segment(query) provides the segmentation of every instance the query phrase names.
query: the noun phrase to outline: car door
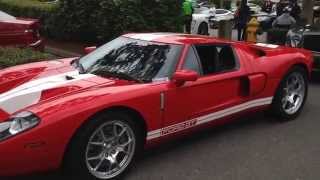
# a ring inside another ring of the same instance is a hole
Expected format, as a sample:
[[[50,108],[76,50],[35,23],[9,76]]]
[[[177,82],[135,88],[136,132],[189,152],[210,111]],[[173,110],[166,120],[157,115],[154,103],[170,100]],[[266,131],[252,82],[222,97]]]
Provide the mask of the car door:
[[[202,45],[190,46],[184,64],[180,69],[192,70],[197,72],[199,76],[198,80],[191,82],[187,82],[181,86],[176,86],[172,85],[165,94],[166,101],[165,105],[164,126],[162,130],[162,135],[165,135],[173,133],[198,125],[217,120],[224,117],[231,115],[246,107],[245,103],[249,98],[246,92],[248,83],[246,79],[248,72],[245,63],[239,59],[233,47],[228,44],[223,44],[221,45]],[[230,61],[228,62],[221,62],[223,61]]]

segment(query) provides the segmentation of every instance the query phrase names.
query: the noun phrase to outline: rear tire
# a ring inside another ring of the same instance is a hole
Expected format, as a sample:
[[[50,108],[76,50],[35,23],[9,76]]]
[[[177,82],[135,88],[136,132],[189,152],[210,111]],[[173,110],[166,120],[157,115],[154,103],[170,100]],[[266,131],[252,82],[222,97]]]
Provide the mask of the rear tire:
[[[202,22],[199,27],[198,32],[199,35],[209,35],[208,24],[204,22]]]
[[[110,180],[117,179],[125,174],[134,162],[138,154],[142,151],[143,145],[143,139],[142,130],[128,114],[119,112],[107,112],[109,113],[100,114],[93,118],[78,131],[71,143],[67,152],[64,165],[64,172],[73,179],[86,179],[90,180],[105,179]]]
[[[294,120],[301,112],[304,106],[308,93],[308,77],[307,73],[305,69],[299,66],[294,66],[287,74],[281,82],[277,90],[273,100],[271,109],[271,113],[277,117],[282,121]]]

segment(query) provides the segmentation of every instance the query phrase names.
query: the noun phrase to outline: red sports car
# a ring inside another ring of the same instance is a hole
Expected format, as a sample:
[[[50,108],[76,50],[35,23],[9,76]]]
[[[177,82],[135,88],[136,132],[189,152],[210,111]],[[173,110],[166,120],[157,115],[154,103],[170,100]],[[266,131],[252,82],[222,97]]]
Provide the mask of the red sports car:
[[[30,47],[35,49],[42,50],[44,45],[39,33],[40,25],[39,20],[29,19],[17,18],[10,15],[4,12],[0,11],[0,46],[9,46],[26,47]]]
[[[6,176],[52,170],[62,167],[66,173],[72,176],[90,179],[111,179],[120,177],[132,164],[137,156],[144,149],[202,128],[226,123],[241,115],[262,110],[270,110],[280,121],[291,120],[297,117],[301,111],[307,97],[309,79],[313,59],[311,53],[305,50],[266,44],[250,44],[220,40],[211,37],[164,33],[152,33],[148,34],[127,34],[113,40],[97,49],[91,48],[85,50],[90,53],[83,57],[35,63],[0,70],[0,176]]]

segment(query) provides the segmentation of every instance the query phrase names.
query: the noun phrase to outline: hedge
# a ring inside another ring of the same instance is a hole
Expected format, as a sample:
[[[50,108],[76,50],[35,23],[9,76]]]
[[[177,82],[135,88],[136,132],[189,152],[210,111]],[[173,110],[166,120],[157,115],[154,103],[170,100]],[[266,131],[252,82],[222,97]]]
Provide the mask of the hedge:
[[[64,39],[70,38],[71,39],[81,39],[87,41],[93,41],[104,42],[126,32],[143,32],[166,31],[181,31],[181,0],[111,0],[60,0],[59,7],[57,12],[55,21],[53,22],[54,26],[57,30],[55,36],[62,35]]]
[[[183,0],[61,0],[57,3],[52,4],[42,3],[37,0],[0,0],[0,9],[9,12],[16,16],[40,18],[43,28],[43,33],[52,38],[56,38],[64,40],[74,40],[78,41],[103,43],[117,36],[126,32],[151,32],[160,31],[164,32],[169,31],[171,32],[182,31],[181,5]]]
[[[0,68],[3,68],[12,66],[22,64],[44,60],[52,59],[55,57],[49,54],[36,51],[33,50],[28,48],[27,49],[23,49],[10,47],[0,47]]]

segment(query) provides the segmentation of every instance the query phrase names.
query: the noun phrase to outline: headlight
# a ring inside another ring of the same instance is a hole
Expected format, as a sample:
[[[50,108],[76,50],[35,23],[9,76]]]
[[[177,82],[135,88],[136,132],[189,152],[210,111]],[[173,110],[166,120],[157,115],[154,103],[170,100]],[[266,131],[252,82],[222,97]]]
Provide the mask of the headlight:
[[[12,117],[6,122],[0,123],[0,141],[4,140],[10,137],[25,131],[30,129],[38,125],[40,121],[40,120],[37,116],[30,112],[26,111],[17,114]]]

